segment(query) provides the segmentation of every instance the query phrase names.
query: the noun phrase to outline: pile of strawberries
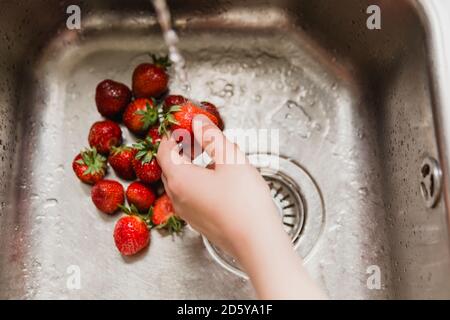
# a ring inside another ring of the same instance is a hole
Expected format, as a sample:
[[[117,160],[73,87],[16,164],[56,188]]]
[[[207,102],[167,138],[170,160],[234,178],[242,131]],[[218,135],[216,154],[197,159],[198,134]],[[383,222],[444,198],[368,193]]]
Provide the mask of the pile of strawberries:
[[[207,116],[223,130],[223,123],[216,107],[211,103],[203,102],[198,105],[182,96],[176,95],[167,95],[169,78],[166,70],[170,65],[167,57],[159,58],[152,56],[154,63],[143,63],[135,69],[132,78],[132,91],[124,84],[111,80],[105,80],[98,84],[95,98],[98,112],[107,119],[93,124],[89,132],[88,141],[90,146],[75,157],[72,164],[74,172],[82,182],[92,185],[91,196],[93,202],[100,211],[110,215],[120,211],[126,213],[115,223],[114,238],[116,246],[122,255],[134,255],[150,244],[150,232],[152,228],[165,229],[172,233],[179,233],[185,224],[175,213],[170,199],[163,190],[157,196],[156,187],[160,182],[162,171],[155,156],[162,136],[167,130],[184,129],[192,134],[192,120],[195,115],[202,114]],[[132,145],[123,145],[120,121],[139,139]],[[125,191],[121,183],[106,178],[108,163],[120,178],[132,182]],[[125,206],[125,197],[129,205]]]

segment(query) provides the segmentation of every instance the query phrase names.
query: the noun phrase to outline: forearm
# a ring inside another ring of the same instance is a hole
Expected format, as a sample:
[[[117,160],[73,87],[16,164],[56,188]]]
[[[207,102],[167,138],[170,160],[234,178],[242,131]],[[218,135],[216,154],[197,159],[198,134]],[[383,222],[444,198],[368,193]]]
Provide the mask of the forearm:
[[[276,225],[269,226],[264,230],[258,229],[255,233],[242,247],[242,253],[240,253],[238,259],[249,276],[260,299],[325,299],[326,297],[310,277],[303,265],[302,260],[293,249],[290,240],[283,230]]]

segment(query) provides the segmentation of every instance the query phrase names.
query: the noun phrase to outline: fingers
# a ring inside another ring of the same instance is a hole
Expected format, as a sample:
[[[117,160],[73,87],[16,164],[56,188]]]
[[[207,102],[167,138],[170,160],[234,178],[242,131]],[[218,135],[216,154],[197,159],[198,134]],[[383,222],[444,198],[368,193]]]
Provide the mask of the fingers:
[[[197,178],[202,178],[205,174],[205,170],[192,164],[188,157],[180,155],[180,149],[173,136],[169,137],[164,136],[161,141],[158,149],[157,158],[159,164],[163,172],[163,182],[167,191],[174,193],[178,193],[178,189],[189,188],[190,184]]]
[[[166,178],[170,177],[174,173],[179,171],[185,166],[192,166],[192,165],[187,158],[180,155],[180,150],[178,145],[173,137],[164,136],[161,141],[158,150],[157,155],[157,159],[160,166]]]
[[[220,164],[224,163],[225,151],[226,146],[227,142],[222,132],[216,127],[214,123],[210,121],[208,117],[201,115],[200,116],[196,116],[193,120],[192,128],[194,133],[194,137],[197,144],[213,159],[215,164]]]
[[[193,120],[192,128],[194,133],[194,137],[196,141],[202,148],[214,160],[216,168],[217,167],[224,164],[242,164],[246,163],[245,156],[239,149],[237,146],[229,141],[218,127],[207,117],[203,115],[198,115]]]
[[[223,158],[224,144],[227,142],[223,134],[220,130],[208,117],[202,115],[198,115],[193,120],[192,127],[194,134],[195,141],[201,146],[203,150],[207,152],[214,160],[215,162],[220,163]]]
[[[164,172],[161,177],[162,183],[163,181],[164,189],[164,190],[172,201],[173,201],[174,194],[173,194],[171,189],[169,188],[169,184],[166,177],[165,178]]]

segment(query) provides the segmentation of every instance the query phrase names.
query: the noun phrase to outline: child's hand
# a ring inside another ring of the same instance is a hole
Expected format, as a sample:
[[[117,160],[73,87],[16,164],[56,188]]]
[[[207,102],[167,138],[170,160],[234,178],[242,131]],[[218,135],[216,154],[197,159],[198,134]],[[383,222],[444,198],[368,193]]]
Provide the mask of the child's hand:
[[[220,130],[205,117],[199,116],[194,121],[193,129],[196,140],[208,153],[215,161],[214,170],[194,166],[190,161],[179,156],[177,143],[172,139],[164,138],[160,145],[158,153],[158,160],[163,170],[163,180],[167,193],[172,200],[176,213],[198,231],[214,243],[235,256],[239,256],[243,247],[249,244],[261,231],[262,227],[272,229],[270,226],[277,228],[280,223],[268,186],[257,170],[249,164],[244,154],[233,144],[226,139]],[[234,155],[225,161],[225,153]]]
[[[249,275],[258,293],[261,298],[312,298],[323,297],[304,272],[301,261],[292,248],[290,240],[284,231],[268,187],[264,180],[257,170],[249,164],[244,154],[222,134],[222,133],[207,117],[197,116],[193,123],[194,136],[196,140],[214,161],[214,169],[205,169],[192,164],[190,160],[180,156],[176,141],[172,138],[164,137],[159,147],[157,158],[163,172],[163,181],[166,191],[171,199],[176,213],[193,227],[216,245],[233,255],[241,264]],[[298,288],[291,286],[296,283],[294,273],[299,275]],[[302,295],[303,290],[309,290],[308,295]]]

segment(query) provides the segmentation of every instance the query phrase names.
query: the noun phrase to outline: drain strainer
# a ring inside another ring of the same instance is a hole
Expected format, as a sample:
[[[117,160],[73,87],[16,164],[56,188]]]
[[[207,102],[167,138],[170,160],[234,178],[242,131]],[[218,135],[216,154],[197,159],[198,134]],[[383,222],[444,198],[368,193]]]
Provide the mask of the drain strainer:
[[[302,168],[290,160],[273,155],[262,154],[249,155],[249,159],[252,164],[259,169],[262,175],[270,188],[274,202],[277,208],[285,230],[292,240],[294,246],[298,252],[303,258],[307,258],[321,234],[324,222],[324,214],[322,197],[318,188],[308,173]],[[204,237],[204,244],[210,254],[216,262],[229,271],[244,278],[248,278],[246,274],[242,271],[238,263],[229,255],[212,244]]]
[[[440,198],[441,188],[442,172],[438,162],[435,158],[427,157],[422,161],[421,172],[421,176],[420,187],[421,193],[427,207],[428,208],[433,208],[437,203]]]
[[[269,185],[274,202],[277,208],[286,232],[294,242],[297,240],[303,226],[304,218],[304,205],[300,194],[294,183],[287,177],[280,175],[270,174],[266,172],[262,172],[262,175]]]

